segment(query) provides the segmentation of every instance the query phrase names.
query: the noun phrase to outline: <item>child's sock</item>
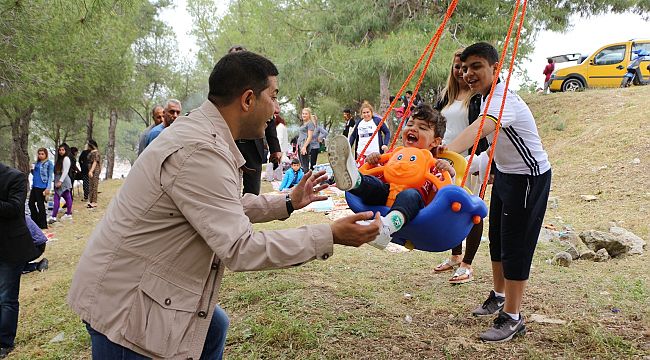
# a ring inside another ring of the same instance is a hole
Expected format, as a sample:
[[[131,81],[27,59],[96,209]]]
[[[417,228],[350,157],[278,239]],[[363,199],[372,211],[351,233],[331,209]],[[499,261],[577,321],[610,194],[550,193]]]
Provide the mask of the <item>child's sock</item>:
[[[356,177],[356,181],[352,188],[349,190],[352,190],[358,188],[361,184],[363,176],[363,174],[362,173],[358,171],[358,176]],[[353,178],[354,180],[354,177]]]
[[[392,210],[384,217],[385,221],[382,223],[387,224],[390,229],[390,235],[400,230],[404,224],[405,220],[405,216],[400,212],[396,210]]]

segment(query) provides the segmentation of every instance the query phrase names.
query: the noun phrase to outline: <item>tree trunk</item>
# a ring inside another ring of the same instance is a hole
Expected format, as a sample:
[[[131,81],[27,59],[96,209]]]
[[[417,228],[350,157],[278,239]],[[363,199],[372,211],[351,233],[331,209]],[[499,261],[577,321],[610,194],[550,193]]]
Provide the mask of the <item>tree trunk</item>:
[[[94,115],[94,111],[92,110],[90,110],[88,114],[87,122],[86,125],[86,129],[87,133],[86,140],[89,140],[93,138],[93,127]]]
[[[20,109],[16,109],[16,117],[11,121],[12,135],[12,162],[14,167],[27,174],[30,169],[30,165],[28,148],[29,132],[29,125],[34,108],[31,104],[28,108],[22,110]]]
[[[299,108],[297,109],[298,115],[299,121],[300,119],[300,124],[302,124],[302,119],[301,115],[302,109],[304,109],[306,106],[306,100],[304,96],[303,95],[299,95],[298,98],[298,104]]]
[[[105,179],[112,179],[115,160],[115,135],[118,117],[117,110],[115,109],[111,109],[110,114],[109,126],[108,131],[108,142],[106,154],[107,164],[106,174]]]
[[[54,141],[55,145],[54,146],[56,147],[55,154],[58,154],[58,147],[61,143],[60,129],[60,125],[57,123],[55,131],[55,136]]]
[[[380,84],[380,95],[379,116],[383,116],[388,108],[390,104],[389,98],[390,96],[389,85],[390,87],[390,79],[386,71],[382,70],[379,75]],[[394,126],[391,115],[390,113],[385,122],[392,134],[394,130]]]

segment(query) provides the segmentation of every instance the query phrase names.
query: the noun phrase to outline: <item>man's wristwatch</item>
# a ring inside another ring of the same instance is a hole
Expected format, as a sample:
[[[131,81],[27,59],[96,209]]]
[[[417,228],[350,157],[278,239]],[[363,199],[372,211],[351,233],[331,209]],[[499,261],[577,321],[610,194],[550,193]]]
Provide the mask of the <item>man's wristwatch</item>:
[[[293,206],[291,198],[289,193],[287,193],[285,202],[288,215],[292,215],[290,214],[295,210]]]

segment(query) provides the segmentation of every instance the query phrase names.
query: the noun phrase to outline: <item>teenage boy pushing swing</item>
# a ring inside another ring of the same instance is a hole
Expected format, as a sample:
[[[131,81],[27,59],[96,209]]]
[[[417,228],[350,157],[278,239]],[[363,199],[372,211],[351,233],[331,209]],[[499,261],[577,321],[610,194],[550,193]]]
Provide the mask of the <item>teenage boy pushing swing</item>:
[[[545,212],[551,183],[551,168],[547,154],[543,148],[533,115],[525,102],[514,92],[508,90],[501,120],[500,136],[494,153],[496,166],[494,183],[491,195],[489,217],[489,236],[494,288],[483,304],[472,311],[474,316],[488,316],[497,314],[492,327],[480,335],[481,340],[488,342],[502,342],[526,333],[525,323],[520,311],[522,299],[529,276],[531,264]],[[482,41],[465,48],[460,57],[465,80],[471,89],[483,95],[481,115],[486,114],[486,120],[482,130],[481,139],[495,131],[506,84],[497,82],[489,108],[485,106],[494,78],[497,74],[498,52],[493,46]],[[452,142],[448,145],[448,149],[459,153],[471,148],[481,121],[476,121],[469,126]]]

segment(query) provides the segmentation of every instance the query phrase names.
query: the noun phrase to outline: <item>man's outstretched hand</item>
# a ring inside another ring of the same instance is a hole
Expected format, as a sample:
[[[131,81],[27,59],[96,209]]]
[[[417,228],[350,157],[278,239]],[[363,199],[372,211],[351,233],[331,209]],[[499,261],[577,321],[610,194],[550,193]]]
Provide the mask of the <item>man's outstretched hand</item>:
[[[319,195],[320,191],[330,186],[326,184],[320,185],[320,184],[328,179],[328,177],[325,173],[325,171],[319,171],[315,173],[311,170],[305,174],[301,180],[293,189],[290,195],[294,209],[300,209],[315,201],[320,201],[325,200],[329,197]]]
[[[336,244],[358,247],[373,240],[379,235],[379,231],[382,224],[379,212],[375,214],[374,219],[370,224],[366,225],[357,224],[356,221],[363,220],[369,220],[373,218],[373,212],[362,212],[338,220],[330,224],[333,236],[333,242]]]

